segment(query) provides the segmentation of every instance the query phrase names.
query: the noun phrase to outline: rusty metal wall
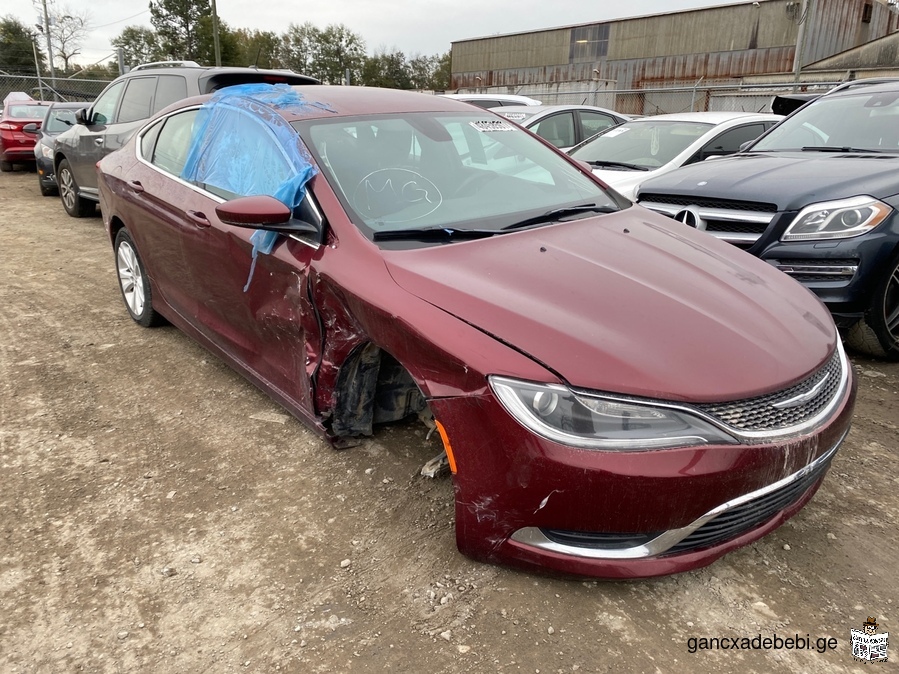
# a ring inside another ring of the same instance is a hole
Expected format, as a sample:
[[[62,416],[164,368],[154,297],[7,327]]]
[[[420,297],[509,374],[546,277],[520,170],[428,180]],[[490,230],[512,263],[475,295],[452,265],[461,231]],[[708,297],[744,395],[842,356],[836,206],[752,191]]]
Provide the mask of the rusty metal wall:
[[[686,55],[702,52],[724,52],[750,49],[780,47],[795,44],[798,28],[785,9],[790,0],[769,0],[756,6],[751,3],[658,15],[612,22],[608,57],[613,60]]]
[[[452,88],[501,87],[510,92],[532,84],[572,82],[612,82],[616,87],[626,89],[663,84],[722,83],[749,76],[792,71],[803,0],[761,0],[758,7],[745,3],[610,22],[609,54],[592,62],[570,63],[571,27],[453,42]],[[809,64],[884,35],[899,27],[899,21],[882,2],[867,0],[810,0],[803,64]],[[870,23],[861,22],[865,4],[872,4]]]
[[[894,64],[899,65],[899,31],[885,37],[878,39],[842,54],[820,61],[804,71],[827,69],[850,69],[855,70],[867,68],[878,68],[885,64]]]
[[[806,43],[803,55],[803,65],[812,63],[868,42],[874,39],[887,35],[896,23],[890,10],[880,2],[869,0],[815,0],[809,19],[809,25],[806,31]],[[869,23],[861,23],[865,4],[872,4],[872,15]]]

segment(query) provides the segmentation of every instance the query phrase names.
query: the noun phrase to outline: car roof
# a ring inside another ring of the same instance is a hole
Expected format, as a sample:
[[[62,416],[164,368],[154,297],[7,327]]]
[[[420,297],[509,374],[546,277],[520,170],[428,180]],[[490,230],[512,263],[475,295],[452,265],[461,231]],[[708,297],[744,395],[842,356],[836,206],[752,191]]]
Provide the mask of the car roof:
[[[533,106],[541,104],[538,100],[528,96],[516,94],[482,94],[478,93],[462,94],[438,94],[439,96],[458,100],[494,100],[512,102],[516,102],[526,106]]]
[[[264,69],[253,67],[223,66],[203,66],[191,61],[173,61],[171,62],[156,62],[134,66],[129,72],[119,76],[119,78],[126,78],[132,76],[142,76],[152,74],[172,74],[191,75],[198,79],[218,75],[256,73],[265,76],[292,78],[295,82],[302,81],[309,84],[316,84],[320,82],[315,78],[288,70]]]
[[[297,111],[289,106],[278,109],[278,113],[288,121],[295,121],[319,118],[421,112],[461,112],[470,114],[477,113],[478,109],[465,102],[444,97],[410,91],[372,87],[346,86],[296,85],[292,88],[312,105]],[[210,100],[214,94],[186,98],[166,108],[164,112],[204,103]],[[481,113],[489,113],[481,108]]]
[[[703,123],[716,125],[734,120],[750,120],[754,118],[761,120],[780,120],[783,116],[769,113],[719,111],[708,111],[706,112],[696,112],[672,113],[643,117],[633,121],[644,123],[654,121]]]
[[[899,91],[899,78],[873,78],[870,84],[863,80],[855,80],[844,83],[822,96],[826,98],[847,96],[862,93],[882,93],[895,92]]]

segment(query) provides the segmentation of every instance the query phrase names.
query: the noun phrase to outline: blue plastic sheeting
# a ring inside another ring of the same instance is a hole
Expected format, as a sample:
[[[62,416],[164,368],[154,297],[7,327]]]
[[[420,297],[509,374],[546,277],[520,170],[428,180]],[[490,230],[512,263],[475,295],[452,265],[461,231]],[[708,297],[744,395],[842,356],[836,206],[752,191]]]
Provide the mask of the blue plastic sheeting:
[[[273,85],[254,83],[223,88],[201,107],[194,124],[190,149],[180,178],[197,184],[213,186],[238,196],[271,195],[294,210],[305,197],[305,186],[318,171],[296,132],[277,111],[284,110],[299,114],[316,109],[332,110],[323,104],[305,101],[303,96],[285,84]],[[244,291],[249,289],[258,253],[270,254],[279,238],[276,232],[257,230],[251,237],[253,261]]]

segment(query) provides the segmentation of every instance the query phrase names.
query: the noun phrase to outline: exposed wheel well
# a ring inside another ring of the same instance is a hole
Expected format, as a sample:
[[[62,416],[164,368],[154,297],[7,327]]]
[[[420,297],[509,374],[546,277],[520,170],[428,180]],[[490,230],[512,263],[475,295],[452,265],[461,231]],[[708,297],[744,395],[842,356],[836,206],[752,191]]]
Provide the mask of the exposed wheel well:
[[[428,407],[426,399],[410,374],[393,356],[372,343],[366,343],[354,349],[340,370],[335,393],[335,404],[331,420],[331,431],[339,436],[368,436],[372,434],[374,425],[396,421],[426,411]]]

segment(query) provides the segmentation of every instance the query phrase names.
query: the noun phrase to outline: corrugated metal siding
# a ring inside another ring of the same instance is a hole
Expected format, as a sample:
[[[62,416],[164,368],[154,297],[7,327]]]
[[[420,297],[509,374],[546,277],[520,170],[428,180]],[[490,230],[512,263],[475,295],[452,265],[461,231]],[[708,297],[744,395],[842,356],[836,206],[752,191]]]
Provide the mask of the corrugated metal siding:
[[[885,64],[899,64],[899,32],[887,36],[863,45],[848,52],[818,62],[805,69],[805,71],[833,69],[849,69],[878,68]]]
[[[615,80],[616,86],[627,89],[659,85],[732,80],[746,76],[792,72],[802,0],[761,0],[759,8],[748,3],[610,22],[609,55],[594,62],[569,63],[572,27],[453,42],[452,89],[498,86],[512,88],[539,83]],[[866,0],[815,0],[808,18],[803,64],[815,62],[887,34],[895,22],[886,6],[874,0],[870,24],[860,21]]]
[[[814,4],[814,12],[811,16],[809,26],[806,31],[806,42],[803,54],[803,65],[818,61],[888,34],[891,26],[891,14],[888,8],[879,2],[868,0],[817,0]],[[868,1],[872,3],[872,15],[870,23],[861,23],[863,8]]]
[[[785,46],[796,43],[797,27],[785,10],[788,0],[771,0],[756,7],[751,4],[674,13],[666,15],[612,22],[608,54],[610,59],[632,59],[646,57],[649,45],[653,56],[673,56],[709,52],[717,52]]]

